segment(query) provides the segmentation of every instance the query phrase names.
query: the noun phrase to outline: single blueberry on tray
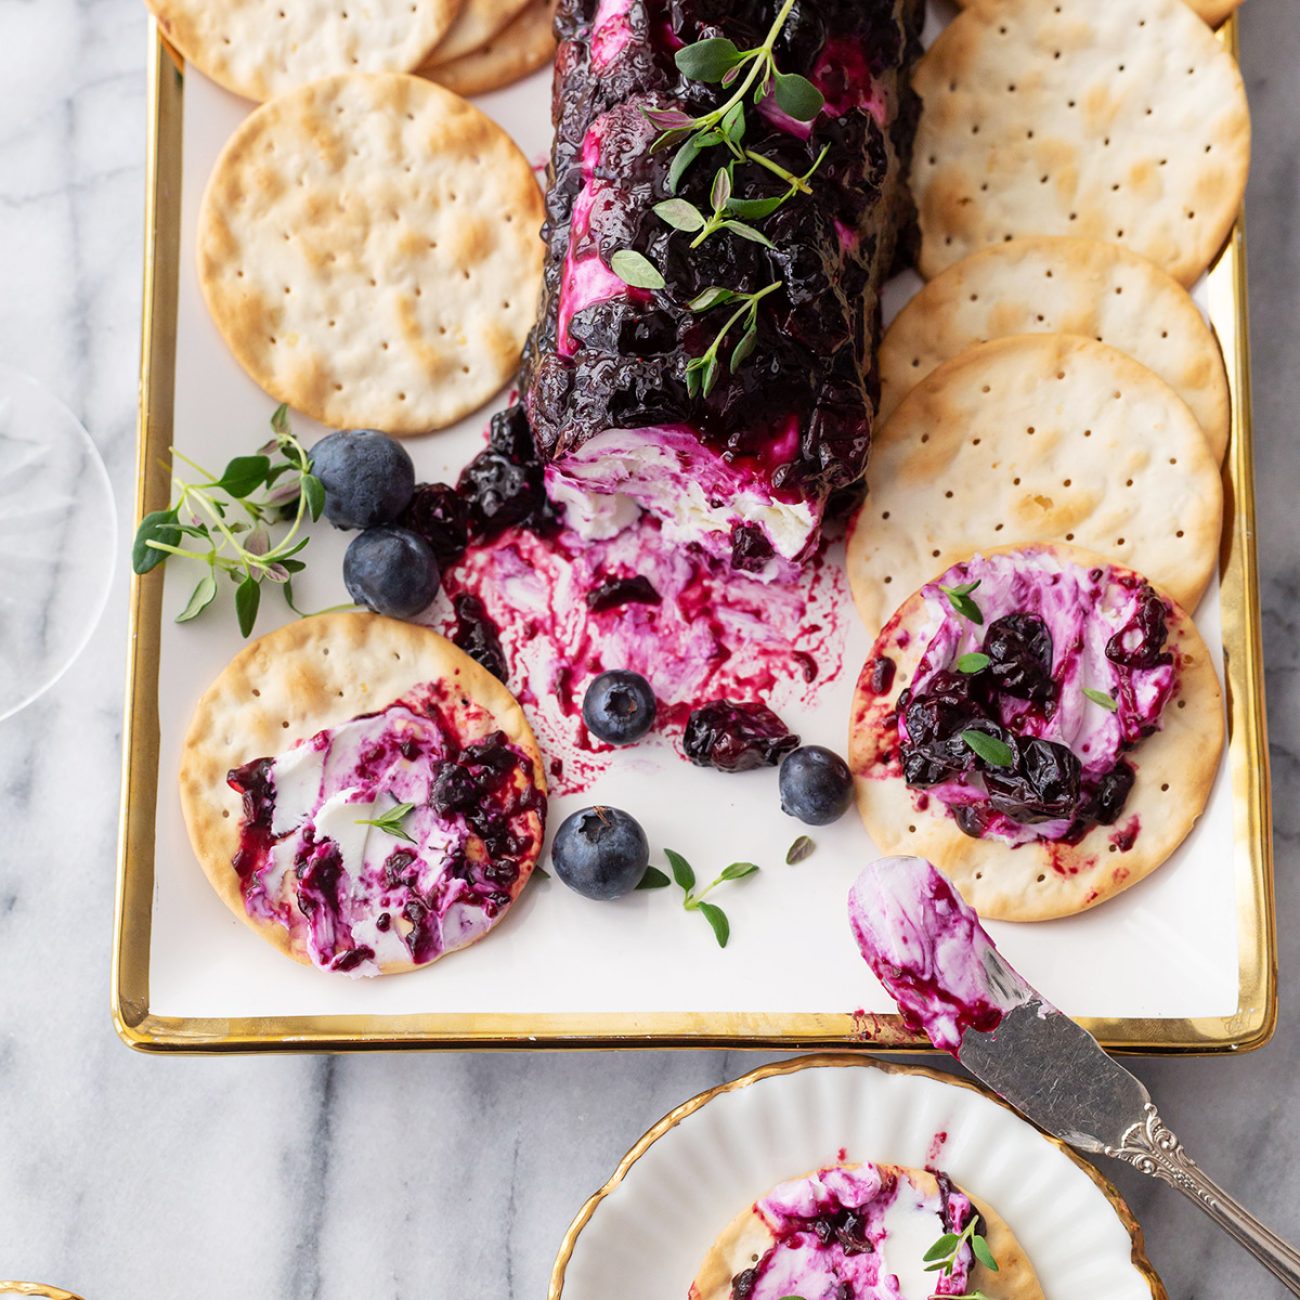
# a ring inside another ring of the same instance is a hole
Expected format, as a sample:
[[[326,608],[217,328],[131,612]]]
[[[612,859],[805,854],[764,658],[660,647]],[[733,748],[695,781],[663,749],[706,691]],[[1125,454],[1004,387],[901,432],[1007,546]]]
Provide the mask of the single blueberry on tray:
[[[656,709],[654,694],[647,680],[639,674],[624,670],[613,670],[602,673],[592,681],[585,694],[582,706],[582,717],[590,732],[599,740],[618,745],[630,743],[643,737],[654,724]]]
[[[408,507],[415,489],[415,471],[410,455],[401,444],[384,434],[371,430],[349,430],[329,434],[311,449],[312,470],[325,488],[325,515],[335,527],[343,529],[364,528],[393,521]]]
[[[831,750],[811,744],[794,750],[781,763],[778,780],[782,811],[809,825],[826,825],[838,820],[850,808],[853,792],[853,778],[846,762]]]
[[[617,899],[635,890],[649,865],[649,846],[644,830],[634,818],[618,808],[598,806],[574,812],[559,826],[552,847],[552,861],[556,873],[564,884],[585,897],[599,901]]]
[[[377,613],[397,618],[410,618],[427,608],[439,591],[440,575],[434,554],[426,541],[410,530],[390,525],[368,528],[350,543],[345,554],[343,572],[346,587],[353,600]]]

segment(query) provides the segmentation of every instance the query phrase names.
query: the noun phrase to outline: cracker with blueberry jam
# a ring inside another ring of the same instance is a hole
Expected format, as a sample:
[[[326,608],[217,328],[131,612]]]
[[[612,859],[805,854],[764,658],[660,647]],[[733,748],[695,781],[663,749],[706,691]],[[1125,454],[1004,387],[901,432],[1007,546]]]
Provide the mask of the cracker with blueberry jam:
[[[776,1186],[735,1217],[713,1242],[691,1287],[689,1300],[790,1300],[794,1297],[896,1297],[900,1300],[925,1300],[936,1292],[955,1296],[987,1293],[1001,1300],[1042,1300],[1043,1292],[1032,1264],[1008,1224],[996,1212],[958,1188],[943,1173],[886,1164],[864,1163],[830,1166]]]
[[[851,719],[849,762],[855,777],[859,812],[880,850],[932,860],[982,916],[1031,922],[1072,914],[1100,903],[1138,882],[1167,860],[1204,812],[1225,743],[1222,693],[1208,649],[1185,611],[1139,574],[1072,546],[1032,545],[983,552],[952,566],[907,599],[877,638],[858,682]]]
[[[287,955],[323,970],[366,976],[415,970],[480,938],[498,923],[522,890],[538,860],[543,840],[547,794],[540,753],[521,708],[502,683],[442,637],[427,628],[370,614],[337,612],[300,620],[256,640],[230,662],[198,703],[182,752],[179,794],[195,852],[215,890],[234,913]]]

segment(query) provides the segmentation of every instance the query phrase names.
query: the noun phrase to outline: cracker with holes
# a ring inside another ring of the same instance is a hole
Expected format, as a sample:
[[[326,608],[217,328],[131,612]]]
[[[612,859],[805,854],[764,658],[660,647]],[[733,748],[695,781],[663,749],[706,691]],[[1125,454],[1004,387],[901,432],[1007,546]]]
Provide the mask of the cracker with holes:
[[[1135,572],[1073,547],[1032,546],[985,551],[951,567],[906,599],[879,635],[858,681],[850,728],[850,757],[860,814],[880,850],[932,860],[982,917],[1032,922],[1073,914],[1110,898],[1162,865],[1185,838],[1204,809],[1220,762],[1224,732],[1222,694],[1207,647],[1183,608]]]
[[[1216,27],[1221,23],[1240,6],[1243,0],[1185,0],[1189,7],[1205,21]],[[956,0],[959,5],[965,7],[971,0]],[[1056,0],[1041,0],[1043,4],[1054,3]]]
[[[870,633],[875,634],[901,595],[916,588],[928,575],[987,544],[1071,541],[1141,570],[1187,608],[1194,608],[1216,569],[1223,505],[1219,464],[1191,410],[1163,380],[1122,352],[1086,338],[1063,335],[1021,335],[977,345],[937,368],[903,400],[872,442],[868,494],[851,527],[846,563],[853,597]]]
[[[553,29],[555,0],[529,0],[528,4],[508,25],[477,48],[453,59],[428,65],[420,69],[420,73],[461,95],[481,94],[509,85],[550,62],[554,57],[556,45]]]
[[[1239,211],[1249,165],[1250,123],[1242,77],[1234,59],[1182,0],[975,0],[944,30],[919,64],[914,83],[925,105],[916,137],[912,178],[922,231],[921,270],[928,279],[979,248],[1024,235],[1071,235],[1119,243],[1153,260],[1185,285],[1193,282],[1219,251]]]
[[[490,399],[513,376],[536,309],[542,260],[540,191],[529,163],[504,131],[461,97],[418,77],[349,75],[322,80],[262,106],[247,118],[228,143],[209,181],[199,217],[198,258],[202,290],[217,327],[241,364],[268,393],[330,426],[369,426],[398,436],[449,426]]]
[[[522,711],[505,686],[451,643],[427,628],[359,612],[304,618],[258,639],[235,657],[199,701],[183,747],[179,791],[192,845],[211,883],[230,909],[282,952],[316,968],[359,976],[413,971],[480,938],[497,924],[523,889],[543,846],[546,794],[540,754]]]
[[[882,393],[878,418],[884,421],[911,389],[939,365],[980,342],[1022,333],[1063,333],[1095,338],[1123,351],[1164,379],[1192,409],[1218,459],[1226,451],[1230,420],[1230,400],[1225,368],[1217,341],[1188,292],[1153,263],[1118,245],[1065,237],[1032,237],[989,246],[935,276],[903,309],[887,330],[880,351]]]
[[[1042,1300],[1043,1292],[1028,1257],[1005,1220],[937,1172],[881,1163],[834,1165],[779,1184],[744,1209],[722,1231],[707,1252],[689,1292],[689,1300],[730,1300],[737,1295],[772,1298],[893,1295],[915,1297],[931,1294],[939,1281],[925,1258],[926,1248],[949,1233],[964,1235],[942,1289],[953,1295],[973,1293],[996,1285],[997,1300]],[[997,1266],[996,1273],[979,1259],[968,1242],[973,1234]],[[747,1274],[751,1280],[747,1290],[733,1283]]]
[[[253,100],[265,100],[326,76],[348,72],[411,72],[452,29],[461,7],[461,0],[148,0],[162,31],[188,61],[227,89]]]
[[[531,4],[533,0],[463,0],[459,15],[445,36],[429,54],[423,70],[461,58],[481,48],[489,41],[502,32]]]

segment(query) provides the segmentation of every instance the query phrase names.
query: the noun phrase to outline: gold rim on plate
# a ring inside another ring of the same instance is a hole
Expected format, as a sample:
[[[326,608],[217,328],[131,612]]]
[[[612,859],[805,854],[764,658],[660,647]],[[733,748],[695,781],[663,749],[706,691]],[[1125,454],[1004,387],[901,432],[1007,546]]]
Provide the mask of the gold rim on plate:
[[[80,1296],[60,1288],[37,1283],[14,1281],[0,1281],[0,1297],[14,1294],[26,1297],[33,1297],[39,1300],[83,1300]]]
[[[889,1074],[918,1076],[977,1093],[1014,1114],[1014,1110],[980,1083],[919,1065],[888,1062],[871,1057],[834,1053],[822,1053],[760,1067],[733,1080],[699,1094],[669,1112],[631,1147],[607,1182],[584,1203],[565,1234],[554,1263],[546,1300],[562,1300],[566,1272],[578,1239],[601,1203],[620,1185],[632,1167],[657,1140],[721,1094],[735,1092],[773,1076],[796,1073],[809,1068],[870,1068]],[[1128,1232],[1132,1242],[1131,1261],[1150,1288],[1152,1300],[1169,1300],[1168,1294],[1145,1253],[1143,1230],[1117,1188],[1086,1160],[1065,1143],[1035,1128],[1040,1138],[1056,1147],[1096,1184]]]

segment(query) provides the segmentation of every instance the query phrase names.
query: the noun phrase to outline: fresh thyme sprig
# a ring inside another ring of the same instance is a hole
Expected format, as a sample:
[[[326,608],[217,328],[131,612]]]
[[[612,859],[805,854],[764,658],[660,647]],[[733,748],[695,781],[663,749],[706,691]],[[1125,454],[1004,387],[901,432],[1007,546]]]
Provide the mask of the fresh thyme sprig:
[[[708,396],[716,383],[720,371],[719,350],[733,326],[744,318],[744,332],[729,356],[729,369],[733,374],[753,350],[757,341],[757,311],[760,300],[782,287],[783,281],[776,281],[753,293],[738,292],[719,286],[710,286],[687,304],[691,311],[703,312],[734,301],[740,304],[723,325],[706,352],[688,361],[685,372],[688,394]]]
[[[999,1271],[999,1266],[985,1238],[975,1231],[979,1216],[972,1214],[960,1234],[946,1233],[940,1236],[925,1253],[926,1272],[938,1272],[942,1276],[952,1276],[959,1256],[965,1246],[969,1245],[974,1257],[989,1270],[995,1272]],[[989,1300],[978,1292],[964,1300]],[[937,1300],[963,1300],[959,1297],[938,1297]]]
[[[372,826],[394,837],[413,843],[417,842],[405,829],[403,825],[404,820],[414,810],[415,804],[408,802],[399,802],[375,818],[356,819],[356,824]]]
[[[1095,688],[1085,687],[1082,693],[1091,701],[1108,711],[1115,712],[1118,708],[1118,702],[1111,694]]]
[[[654,212],[672,228],[695,236],[689,247],[695,248],[721,230],[772,249],[773,243],[751,223],[767,218],[797,193],[811,194],[809,181],[828,153],[826,145],[805,174],[797,176],[772,158],[746,147],[746,101],[759,105],[771,97],[780,111],[796,121],[811,122],[824,108],[824,96],[805,76],[781,72],[776,63],[774,47],[794,6],[794,0],[785,0],[760,46],[742,50],[726,37],[709,37],[682,48],[673,58],[685,78],[730,89],[730,95],[712,110],[695,116],[680,107],[644,108],[645,116],[662,131],[651,147],[652,153],[678,145],[667,175],[668,198],[655,205]],[[690,360],[685,376],[690,396],[709,395],[719,376],[718,348],[730,327],[747,316],[746,331],[729,359],[732,373],[755,348],[758,300],[780,287],[780,281],[751,295],[714,286],[689,304],[697,312],[730,300],[745,299],[704,355]],[[677,195],[680,183],[695,160],[706,150],[722,146],[732,157],[716,171],[710,191],[710,214]],[[656,290],[666,287],[663,273],[643,254],[629,248],[614,252],[609,263],[614,273],[632,287]],[[758,165],[787,183],[783,193],[759,198],[736,198],[735,167],[746,162]]]
[[[983,625],[983,615],[979,606],[971,597],[971,593],[981,586],[981,579],[948,588],[941,585],[939,589],[947,596],[949,603],[955,612],[978,625]]]
[[[1006,743],[984,731],[974,728],[968,728],[960,734],[966,746],[989,764],[999,767],[1012,767],[1015,757],[1011,749]]]
[[[270,419],[273,436],[256,454],[236,457],[217,476],[172,447],[173,458],[203,477],[191,484],[172,471],[177,497],[168,510],[151,512],[140,523],[133,544],[132,560],[134,572],[143,575],[174,557],[197,561],[206,567],[176,622],[187,622],[201,614],[217,596],[217,574],[224,572],[237,584],[234,600],[240,631],[246,638],[252,631],[260,605],[261,583],[267,580],[279,586],[293,609],[291,578],[306,567],[298,556],[311,540],[302,534],[307,523],[319,519],[325,500],[324,487],[312,472],[308,451],[289,430],[286,405],[279,406]],[[289,530],[273,545],[270,529],[287,521]],[[194,539],[196,545],[181,545],[184,538]]]
[[[827,144],[803,177],[790,176],[785,193],[761,198],[746,199],[734,197],[734,160],[717,170],[710,192],[712,213],[707,216],[693,203],[681,197],[669,198],[654,205],[653,211],[667,224],[678,230],[696,234],[689,247],[696,248],[718,230],[725,230],[769,248],[775,247],[769,239],[749,223],[769,216],[801,190],[807,190],[806,183],[817,170],[829,150]]]
[[[707,113],[693,117],[681,109],[645,109],[646,116],[663,131],[652,147],[655,152],[680,143],[681,147],[670,171],[669,188],[672,193],[693,161],[705,149],[725,144],[735,156],[767,165],[773,161],[742,147],[745,100],[752,90],[752,101],[756,106],[771,95],[782,112],[799,121],[812,121],[822,109],[825,97],[802,75],[781,73],[775,64],[774,47],[795,2],[785,0],[761,45],[744,51],[725,37],[706,38],[680,49],[675,56],[676,66],[688,79],[735,89],[723,103]],[[785,171],[786,180],[794,179]]]
[[[696,890],[696,876],[693,867],[682,855],[670,849],[665,849],[664,853],[672,872],[672,877],[683,892],[683,906],[687,912],[697,911],[704,916],[712,929],[719,946],[725,948],[730,938],[730,924],[726,913],[715,904],[705,901],[706,896],[722,884],[743,879],[758,872],[760,868],[755,863],[739,862],[730,864],[705,888]],[[671,882],[666,874],[653,867],[648,869],[637,888],[642,890],[668,887]]]

